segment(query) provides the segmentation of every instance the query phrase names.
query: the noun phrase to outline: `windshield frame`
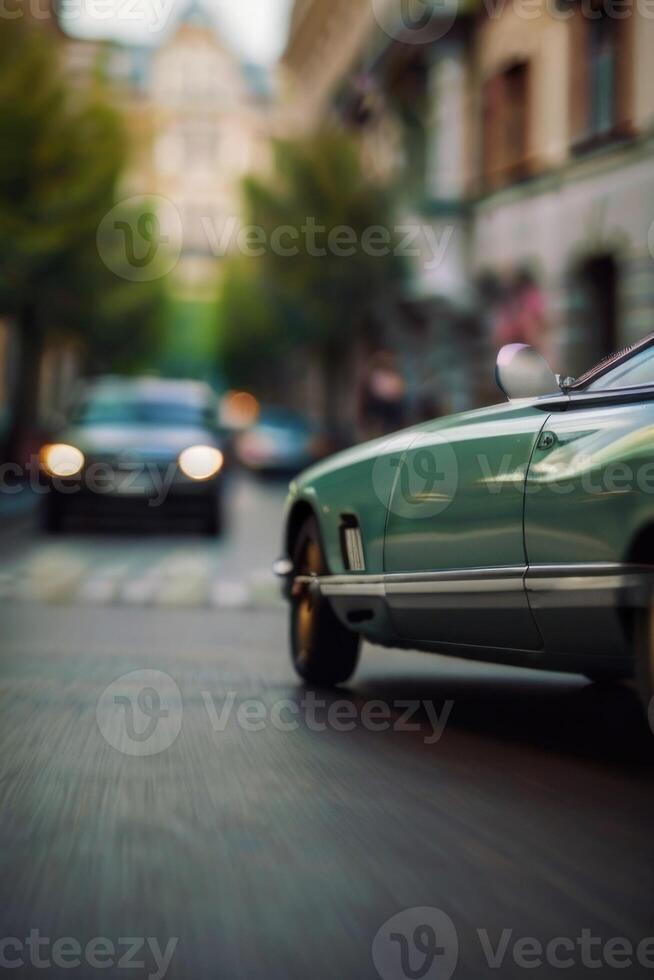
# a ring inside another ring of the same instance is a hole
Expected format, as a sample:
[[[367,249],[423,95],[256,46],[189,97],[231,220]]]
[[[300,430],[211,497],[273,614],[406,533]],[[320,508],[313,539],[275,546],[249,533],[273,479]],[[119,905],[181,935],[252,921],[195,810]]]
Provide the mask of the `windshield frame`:
[[[635,344],[624,348],[611,355],[609,355],[579,377],[571,384],[566,386],[566,390],[570,393],[586,391],[589,385],[610,373],[615,369],[621,366],[638,354],[654,345],[654,332]],[[616,386],[615,390],[625,389],[629,387],[639,388],[648,386],[644,385],[627,386],[629,385]]]

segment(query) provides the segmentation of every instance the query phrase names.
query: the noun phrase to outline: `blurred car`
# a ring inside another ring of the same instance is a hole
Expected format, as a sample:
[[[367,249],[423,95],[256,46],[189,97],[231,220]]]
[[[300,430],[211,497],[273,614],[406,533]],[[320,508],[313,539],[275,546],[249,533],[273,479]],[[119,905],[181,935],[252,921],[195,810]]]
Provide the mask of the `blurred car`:
[[[326,440],[319,427],[299,413],[284,408],[263,408],[256,423],[238,436],[235,443],[235,453],[239,462],[248,469],[263,473],[291,475],[300,471],[326,454]]]
[[[67,518],[86,514],[101,522],[108,517],[160,512],[199,521],[208,535],[218,535],[223,525],[222,487],[225,462],[222,437],[217,422],[216,398],[211,388],[203,383],[179,380],[104,378],[87,384],[63,428],[40,450],[40,469],[50,491],[42,497],[43,528],[53,534],[61,531]]]
[[[311,684],[335,684],[347,681],[355,669],[362,635],[375,643],[546,670],[580,673],[597,682],[635,678],[646,709],[654,710],[654,335],[604,361],[576,380],[556,377],[536,351],[522,344],[507,345],[498,353],[497,380],[509,402],[426,423],[347,451],[309,469],[290,485],[282,558],[275,564],[291,606],[291,652],[296,671]]]

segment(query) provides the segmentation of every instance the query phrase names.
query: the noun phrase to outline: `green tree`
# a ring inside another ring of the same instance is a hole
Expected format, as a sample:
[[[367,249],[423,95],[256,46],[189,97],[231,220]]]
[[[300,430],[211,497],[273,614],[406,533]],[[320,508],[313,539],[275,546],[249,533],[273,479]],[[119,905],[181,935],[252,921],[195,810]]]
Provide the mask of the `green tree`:
[[[233,255],[225,261],[222,273],[219,334],[219,356],[221,368],[232,386],[265,392],[270,375],[283,363],[293,345],[294,331],[289,328],[293,310],[283,313],[283,298],[267,280],[265,267],[260,259]]]
[[[97,229],[103,217],[115,204],[117,183],[127,157],[126,136],[119,116],[94,92],[93,97],[70,85],[60,72],[57,41],[23,19],[6,21],[0,34],[0,313],[11,316],[18,329],[18,363],[9,414],[10,422],[6,449],[9,456],[17,457],[34,425],[40,365],[46,338],[57,332],[80,335],[87,348],[105,349],[113,357],[123,335],[125,344],[137,351],[143,325],[148,325],[161,295],[154,287],[120,281],[103,264],[96,246]]]
[[[244,185],[246,222],[264,230],[266,243],[263,256],[249,259],[250,271],[240,261],[230,269],[223,295],[223,345],[233,362],[283,356],[286,345],[301,346],[320,363],[323,379],[325,416],[329,424],[336,427],[339,417],[339,379],[358,338],[375,331],[382,310],[387,309],[404,270],[395,255],[391,195],[367,179],[356,143],[344,132],[329,128],[300,141],[281,141],[275,144],[275,167],[271,179],[249,178]]]

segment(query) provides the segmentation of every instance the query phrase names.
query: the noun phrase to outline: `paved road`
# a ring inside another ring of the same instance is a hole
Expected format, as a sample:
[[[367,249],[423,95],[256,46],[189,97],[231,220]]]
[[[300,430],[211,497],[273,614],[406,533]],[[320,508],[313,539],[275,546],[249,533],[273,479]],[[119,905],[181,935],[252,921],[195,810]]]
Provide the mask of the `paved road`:
[[[135,605],[230,608],[244,609],[264,604],[282,607],[279,590],[269,570],[280,549],[280,515],[285,495],[284,483],[266,485],[238,479],[228,492],[228,533],[217,541],[207,539],[178,524],[164,525],[158,511],[146,513],[147,524],[136,521],[113,527],[111,535],[99,535],[93,524],[77,524],[63,537],[41,538],[37,532],[35,518],[22,516],[18,529],[5,524],[3,563],[0,569],[0,600],[56,604]]]
[[[338,980],[456,978],[612,975],[631,956],[626,945],[604,943],[621,937],[635,945],[654,934],[652,739],[630,690],[596,688],[581,680],[367,648],[353,684],[337,693],[307,692],[297,684],[287,662],[284,613],[262,576],[276,550],[281,489],[247,484],[236,487],[234,534],[221,546],[200,538],[78,535],[53,544],[27,531],[4,540],[3,596],[0,602],[0,761],[1,811],[0,936],[15,940],[0,955],[25,965],[11,971],[14,977],[161,977],[188,980]],[[621,976],[652,976],[643,945]],[[214,600],[229,583],[241,583],[230,602]],[[538,947],[562,936],[538,968]],[[146,578],[157,586],[138,598],[138,582]]]

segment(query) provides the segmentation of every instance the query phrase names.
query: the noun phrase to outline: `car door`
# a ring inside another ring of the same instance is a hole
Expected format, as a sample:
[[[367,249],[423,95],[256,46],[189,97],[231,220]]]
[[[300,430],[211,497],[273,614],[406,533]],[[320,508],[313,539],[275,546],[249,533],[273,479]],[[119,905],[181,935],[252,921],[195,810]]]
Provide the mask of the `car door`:
[[[407,641],[452,643],[532,650],[540,648],[541,640],[528,604],[524,584],[526,568],[523,527],[524,488],[529,462],[548,415],[532,402],[521,401],[438,421],[424,428],[398,463],[386,527],[384,562],[387,598],[396,631]]]
[[[582,391],[552,402],[553,409],[529,468],[525,500],[525,540],[529,568],[527,587],[530,603],[548,649],[554,653],[619,654],[624,650],[622,611],[628,604],[629,574],[623,565],[640,530],[654,523],[654,384],[637,387]]]

